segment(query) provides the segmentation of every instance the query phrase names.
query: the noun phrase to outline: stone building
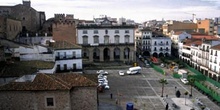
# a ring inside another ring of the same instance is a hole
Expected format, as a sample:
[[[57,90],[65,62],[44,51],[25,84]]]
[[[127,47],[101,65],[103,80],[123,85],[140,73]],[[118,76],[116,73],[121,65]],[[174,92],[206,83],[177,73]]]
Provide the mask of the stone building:
[[[23,0],[23,4],[19,4],[14,6],[0,6],[0,13],[1,11],[0,15],[3,16],[12,17],[13,19],[20,20],[22,25],[22,31],[25,32],[36,32],[40,29],[41,29],[46,18],[45,13],[43,12],[39,12],[35,10],[35,9],[31,7],[31,2],[27,0]]]
[[[17,36],[18,36],[21,31],[22,28],[21,21],[9,18],[4,16],[0,16],[0,37],[2,38],[6,38],[12,40]]]
[[[58,74],[42,74],[40,73],[36,75],[26,75],[21,77],[13,82],[11,82],[2,86],[0,86],[0,109],[8,110],[10,109],[15,110],[29,110],[33,109],[38,110],[92,110],[97,110],[97,83],[95,77],[89,75],[85,76],[83,76],[79,74],[70,73]]]
[[[134,54],[134,25],[128,25],[124,24],[122,25],[114,24],[106,18],[101,23],[89,24],[79,24],[77,27],[77,35],[78,44],[82,46],[82,56],[90,62],[98,61],[133,61],[135,57]]]
[[[77,40],[76,33],[76,26],[77,22],[75,21],[78,21],[74,19],[73,15],[66,15],[65,17],[65,14],[55,14],[54,21],[52,26],[52,30],[53,38],[55,41],[66,41],[70,42],[74,44],[76,44]]]

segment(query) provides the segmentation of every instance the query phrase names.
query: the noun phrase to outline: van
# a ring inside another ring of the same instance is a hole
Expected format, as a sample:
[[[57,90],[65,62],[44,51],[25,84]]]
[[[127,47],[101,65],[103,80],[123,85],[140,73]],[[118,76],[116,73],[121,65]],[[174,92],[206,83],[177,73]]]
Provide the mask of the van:
[[[141,69],[143,69],[139,66],[134,67],[129,68],[128,72],[127,70],[127,74],[136,74],[141,73]]]

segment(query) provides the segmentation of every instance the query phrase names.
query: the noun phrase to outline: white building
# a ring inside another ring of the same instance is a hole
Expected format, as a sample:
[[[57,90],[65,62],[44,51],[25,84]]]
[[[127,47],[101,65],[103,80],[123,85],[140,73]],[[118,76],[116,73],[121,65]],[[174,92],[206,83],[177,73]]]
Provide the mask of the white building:
[[[210,48],[209,55],[210,53],[209,58],[209,67],[208,65],[209,69],[209,75],[208,73],[209,77],[210,77],[214,79],[215,80],[216,80],[220,81],[220,55],[219,57],[220,53],[220,44],[218,45],[216,45]]]
[[[112,22],[105,18],[105,20],[99,24],[79,24],[77,27],[77,36],[78,44],[82,46],[82,50],[83,56],[86,60],[87,58],[89,62],[98,61],[133,61],[134,57],[134,26],[132,25],[113,25]]]
[[[147,29],[143,29],[142,32],[142,37],[141,46],[139,48],[141,52],[141,53],[138,54],[142,54],[144,56],[151,56],[151,55],[155,57],[157,57],[170,56],[171,54],[171,39],[168,37],[163,36],[151,31],[152,30]]]
[[[38,34],[37,32],[35,36],[29,36],[28,34],[25,36],[21,36],[16,39],[16,41],[21,43],[28,44],[39,44],[46,45],[46,41],[48,41],[52,39],[52,36],[48,36],[46,32],[44,36],[38,36]]]
[[[70,42],[62,41],[57,41],[53,44],[52,45],[53,50],[54,48],[55,62],[57,72],[61,72],[74,71],[82,71],[82,56],[81,47],[74,44],[68,43]]]
[[[186,39],[191,38],[191,35],[183,31],[179,31],[177,32],[173,32],[172,36],[171,34],[171,39],[173,48],[178,49],[178,43],[181,42]]]
[[[184,41],[182,47],[178,50],[180,50],[179,57],[181,60],[185,62],[189,65],[196,69],[203,74],[213,79],[218,81],[219,79],[219,69],[218,52],[220,50],[218,50],[220,42],[219,40],[211,36],[206,36],[206,41],[205,38],[201,39],[188,39]]]

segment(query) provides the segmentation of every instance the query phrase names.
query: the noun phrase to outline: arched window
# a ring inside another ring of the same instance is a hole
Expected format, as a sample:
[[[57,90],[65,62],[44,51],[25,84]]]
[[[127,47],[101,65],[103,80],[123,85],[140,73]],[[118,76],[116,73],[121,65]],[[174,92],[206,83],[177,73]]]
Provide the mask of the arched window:
[[[105,35],[107,36],[104,36],[104,44],[108,44],[109,42],[109,36]]]
[[[115,39],[114,43],[119,44],[120,42],[120,36],[117,35],[114,37]]]
[[[83,44],[88,44],[88,36],[83,36]]]
[[[99,36],[93,36],[94,43],[99,43]]]
[[[127,35],[125,37],[125,43],[129,43],[129,39],[130,37],[131,36]]]

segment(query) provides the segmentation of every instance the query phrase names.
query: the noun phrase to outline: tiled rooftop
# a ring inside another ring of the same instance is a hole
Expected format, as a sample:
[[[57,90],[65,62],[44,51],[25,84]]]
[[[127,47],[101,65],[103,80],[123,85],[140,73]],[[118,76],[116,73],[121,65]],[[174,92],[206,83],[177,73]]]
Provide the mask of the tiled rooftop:
[[[216,46],[211,47],[211,49],[218,50],[220,50],[220,44],[218,45],[214,45]]]
[[[200,39],[211,40],[215,40],[220,39],[218,37],[209,35],[192,35],[192,38],[195,39]]]
[[[53,48],[58,50],[61,49],[81,49],[81,46],[79,46],[75,44],[69,43],[71,42],[63,41],[56,41],[52,46]]]
[[[37,72],[38,69],[52,69],[55,63],[54,62],[38,61],[15,61],[13,62],[8,63],[6,62],[0,62],[0,77],[18,77],[23,75],[32,74],[36,72]]]
[[[31,82],[11,82],[2,86],[0,86],[0,90],[20,90],[25,91],[32,90],[30,91],[47,90],[69,90],[75,87],[96,87],[98,83],[90,79],[90,76],[93,77],[95,76],[91,75],[84,76],[80,74],[71,73],[53,74],[44,74],[40,73],[36,75],[35,79]],[[97,79],[96,80],[97,82]]]
[[[185,45],[189,46],[194,45],[201,45],[202,44],[202,40],[198,39],[187,39],[183,42],[185,42],[184,46]]]

